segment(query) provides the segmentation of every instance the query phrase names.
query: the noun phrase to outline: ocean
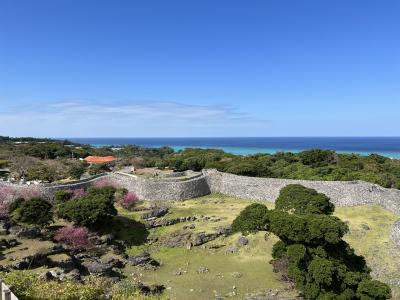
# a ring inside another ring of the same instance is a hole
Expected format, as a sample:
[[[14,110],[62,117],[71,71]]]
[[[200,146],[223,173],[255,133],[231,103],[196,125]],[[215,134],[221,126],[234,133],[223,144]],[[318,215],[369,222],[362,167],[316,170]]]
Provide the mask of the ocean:
[[[374,153],[392,158],[400,158],[400,137],[233,137],[207,138],[200,138],[66,138],[72,141],[85,144],[89,144],[98,147],[102,146],[123,145],[132,144],[147,147],[154,147],[169,146],[175,150],[179,150],[190,147],[197,148],[208,148],[221,149],[227,152],[235,154],[275,153],[281,151],[298,152],[309,149],[315,148],[335,150],[340,153],[355,153],[363,155],[367,155]]]

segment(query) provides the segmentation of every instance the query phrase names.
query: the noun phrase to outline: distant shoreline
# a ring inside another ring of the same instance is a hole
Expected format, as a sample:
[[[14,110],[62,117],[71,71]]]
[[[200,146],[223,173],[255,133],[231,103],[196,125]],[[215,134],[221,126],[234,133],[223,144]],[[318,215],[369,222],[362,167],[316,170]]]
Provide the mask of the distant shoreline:
[[[339,153],[353,153],[361,155],[377,154],[391,158],[400,159],[400,137],[278,137],[230,138],[224,138],[66,138],[69,140],[84,144],[89,144],[96,147],[118,145],[127,145],[131,144],[146,147],[151,147],[158,148],[164,146],[168,146],[177,151],[187,148],[208,148],[219,149],[229,153],[244,155],[260,153],[267,153],[272,154],[278,152],[300,152],[308,149],[317,148],[334,150]]]

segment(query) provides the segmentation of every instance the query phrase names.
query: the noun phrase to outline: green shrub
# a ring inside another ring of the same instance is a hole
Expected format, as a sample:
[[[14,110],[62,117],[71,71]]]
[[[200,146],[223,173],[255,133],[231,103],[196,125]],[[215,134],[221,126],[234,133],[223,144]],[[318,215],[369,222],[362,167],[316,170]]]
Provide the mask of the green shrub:
[[[348,232],[348,226],[338,218],[331,215],[335,207],[329,205],[329,199],[324,195],[299,185],[292,185],[282,189],[276,204],[276,209],[268,211],[265,206],[258,204],[253,204],[245,208],[235,220],[232,225],[233,231],[254,232],[264,229],[266,224],[269,231],[278,236],[280,240],[273,246],[272,251],[274,270],[282,272],[294,280],[297,288],[305,299],[359,300],[380,299],[390,299],[391,290],[386,284],[371,279],[370,270],[366,264],[364,257],[356,255],[354,250],[341,238]]]
[[[116,216],[117,212],[114,206],[114,197],[115,189],[111,187],[106,186],[102,187],[92,187],[88,190],[88,194],[83,197],[61,204],[58,211],[59,218],[60,217],[73,222],[78,225],[90,227],[96,227],[108,222],[112,216]]]
[[[279,196],[276,201],[276,209],[277,209],[298,214],[331,214],[334,210],[334,206],[326,195],[319,193],[314,189],[308,188],[298,184],[291,184],[286,186],[280,190]]]
[[[359,285],[358,284],[357,295],[361,300],[381,300],[390,299],[391,297],[391,291],[389,286],[379,281],[375,280],[370,280],[366,279],[362,281],[361,281]]]
[[[18,222],[35,225],[43,226],[49,224],[52,220],[53,217],[51,209],[52,209],[52,205],[46,201],[39,198],[32,198],[32,199],[21,202],[19,206],[12,212],[11,217],[13,221]]]
[[[304,151],[299,153],[300,161],[305,165],[310,165],[314,167],[318,167],[325,166],[336,161],[336,156],[334,151],[328,150],[315,149],[311,149],[311,150]]]
[[[110,168],[108,164],[104,163],[100,163],[98,164],[94,164],[89,167],[88,171],[90,175],[95,175],[110,171]]]
[[[70,192],[63,190],[59,190],[55,192],[54,197],[55,204],[61,204],[66,202],[72,198],[72,194]]]
[[[246,235],[250,233],[265,229],[268,222],[268,209],[264,204],[255,203],[248,206],[241,212],[239,216],[236,217],[232,224],[232,232],[241,232]]]
[[[9,211],[11,213],[21,206],[21,205],[25,200],[26,199],[19,197],[21,198],[18,198],[13,201],[8,205]]]

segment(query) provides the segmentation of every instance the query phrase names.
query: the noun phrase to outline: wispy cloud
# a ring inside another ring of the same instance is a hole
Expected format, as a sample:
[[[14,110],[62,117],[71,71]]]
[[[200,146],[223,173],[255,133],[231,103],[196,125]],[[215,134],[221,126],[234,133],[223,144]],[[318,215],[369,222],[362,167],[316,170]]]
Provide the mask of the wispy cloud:
[[[269,122],[265,120],[256,119],[249,115],[240,111],[229,105],[196,105],[173,102],[158,102],[154,101],[125,103],[99,104],[87,101],[66,101],[62,102],[53,102],[33,107],[16,107],[12,110],[0,112],[0,123],[8,125],[0,134],[17,135],[50,136],[219,136],[256,135],[248,130],[259,130],[266,127]]]

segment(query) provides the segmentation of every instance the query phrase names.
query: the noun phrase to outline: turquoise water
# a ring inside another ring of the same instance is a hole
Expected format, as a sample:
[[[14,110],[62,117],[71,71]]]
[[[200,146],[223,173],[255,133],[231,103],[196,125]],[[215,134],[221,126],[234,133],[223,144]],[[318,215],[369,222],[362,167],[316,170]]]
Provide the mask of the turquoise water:
[[[373,153],[392,158],[396,158],[400,159],[400,137],[237,137],[233,138],[224,137],[220,138],[68,138],[69,140],[85,144],[97,146],[112,146],[132,144],[147,147],[157,147],[168,146],[176,150],[181,150],[185,148],[207,148],[220,149],[230,153],[243,155],[261,153],[268,153],[272,154],[280,151],[293,152],[298,152],[314,148],[335,150],[339,153],[354,153],[362,155],[368,155]]]

